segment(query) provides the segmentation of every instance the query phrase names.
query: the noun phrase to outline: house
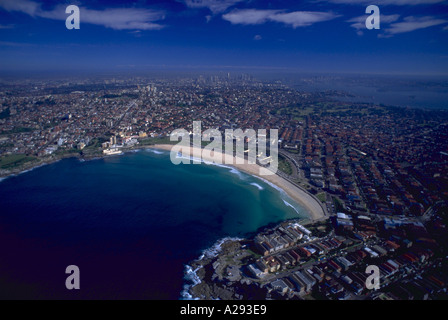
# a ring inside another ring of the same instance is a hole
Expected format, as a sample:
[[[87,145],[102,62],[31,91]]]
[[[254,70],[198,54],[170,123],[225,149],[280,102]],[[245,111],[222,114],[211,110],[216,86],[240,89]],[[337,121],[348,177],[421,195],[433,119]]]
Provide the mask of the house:
[[[299,253],[301,257],[309,257],[311,256],[311,252],[310,252],[304,248],[302,247],[297,247],[297,249],[296,249],[298,253]]]
[[[254,266],[260,270],[264,273],[265,273],[269,272],[269,268],[264,262],[262,259],[260,259],[255,262]]]
[[[298,271],[293,274],[293,279],[296,278],[305,285],[305,290],[306,292],[310,292],[312,288],[316,283],[316,279],[315,279],[310,275],[305,272]]]
[[[283,269],[287,268],[290,264],[290,262],[284,255],[280,254],[279,254],[275,256],[278,261],[280,262],[282,269]]]
[[[295,289],[296,292],[300,294],[298,295],[303,295],[307,292],[305,292],[306,287],[305,283],[304,283],[294,275],[291,275],[289,278],[290,282],[294,285]]]
[[[273,273],[279,270],[281,266],[280,262],[274,257],[264,257],[266,258],[262,258],[262,259],[264,263],[267,267],[269,272]]]
[[[342,271],[342,267],[337,263],[333,260],[329,260],[327,264],[330,267],[335,270],[335,271],[340,272]]]
[[[289,261],[290,265],[294,266],[297,262],[297,260],[288,252],[284,253],[283,254],[288,261]]]
[[[349,267],[353,265],[353,264],[344,257],[340,257],[336,258],[338,265],[342,266],[345,271],[347,271]]]
[[[292,249],[293,250],[289,250],[288,253],[297,261],[295,262],[299,262],[301,257],[299,253],[296,250]]]
[[[381,256],[383,256],[387,254],[387,250],[383,248],[378,245],[375,245],[371,248],[374,250]]]
[[[248,267],[248,269],[254,276],[258,278],[262,278],[266,273],[259,269],[256,264],[250,264]]]
[[[274,290],[278,291],[279,293],[284,294],[291,290],[291,289],[282,279],[278,279],[270,283],[270,287]]]
[[[263,255],[266,256],[274,251],[274,248],[267,242],[264,241],[260,243],[258,242],[255,243],[256,250]]]

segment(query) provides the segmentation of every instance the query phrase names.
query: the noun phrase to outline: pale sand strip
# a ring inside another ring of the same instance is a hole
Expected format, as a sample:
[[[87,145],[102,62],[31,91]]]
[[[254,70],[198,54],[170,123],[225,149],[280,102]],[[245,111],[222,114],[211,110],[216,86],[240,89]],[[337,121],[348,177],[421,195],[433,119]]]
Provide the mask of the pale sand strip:
[[[313,221],[321,220],[326,218],[324,211],[318,200],[314,199],[311,195],[291,183],[285,179],[275,174],[267,175],[260,175],[260,170],[267,170],[256,164],[248,164],[246,159],[244,164],[235,163],[235,156],[232,164],[226,163],[224,160],[224,155],[217,152],[217,154],[206,155],[205,152],[202,156],[202,159],[206,161],[212,161],[214,156],[222,158],[222,164],[232,166],[251,175],[259,177],[268,181],[285,191],[291,198],[305,207],[309,214],[310,219]],[[174,145],[168,145],[158,144],[150,147],[170,151]],[[201,149],[196,147],[190,147],[190,157],[198,157],[195,155],[201,154]],[[183,155],[187,156],[188,150],[182,150]]]

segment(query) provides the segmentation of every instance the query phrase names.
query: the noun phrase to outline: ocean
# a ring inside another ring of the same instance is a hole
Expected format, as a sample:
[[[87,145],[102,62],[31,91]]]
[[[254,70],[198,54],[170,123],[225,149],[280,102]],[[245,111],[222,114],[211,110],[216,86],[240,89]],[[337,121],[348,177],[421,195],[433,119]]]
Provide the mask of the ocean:
[[[307,218],[307,211],[280,190],[256,177],[241,172],[231,167],[211,165],[172,165],[167,151],[145,149],[120,155],[86,161],[66,159],[0,181],[0,298],[19,299],[182,299],[188,297],[184,289],[191,284],[188,263],[205,253],[213,253],[225,237],[244,237],[269,224],[293,218]],[[67,275],[64,270],[70,265],[77,265],[80,271],[80,290],[68,290],[65,286]]]
[[[389,76],[378,77],[372,76],[372,78],[368,77],[358,78],[345,77],[324,79],[310,83],[296,82],[292,82],[293,87],[301,91],[319,92],[329,90],[335,90],[348,93],[354,96],[349,97],[343,97],[337,96],[333,99],[345,102],[381,104],[388,106],[395,106],[416,108],[448,110],[448,82],[446,78],[441,79],[427,78],[423,77],[419,78],[400,78]]]

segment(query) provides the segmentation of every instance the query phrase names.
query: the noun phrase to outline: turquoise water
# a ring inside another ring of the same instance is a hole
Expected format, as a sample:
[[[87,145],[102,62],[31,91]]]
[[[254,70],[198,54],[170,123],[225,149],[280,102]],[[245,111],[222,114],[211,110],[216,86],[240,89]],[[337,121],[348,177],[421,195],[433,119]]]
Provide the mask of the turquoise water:
[[[178,299],[185,283],[184,274],[186,265],[222,237],[242,237],[268,224],[292,218],[307,218],[305,209],[291,200],[286,194],[259,179],[232,168],[212,165],[172,165],[168,152],[148,149],[90,161],[67,159],[6,179],[0,183],[0,241],[4,247],[0,254],[0,297],[78,299]],[[65,268],[72,264],[77,265],[81,272],[81,290],[65,290]]]

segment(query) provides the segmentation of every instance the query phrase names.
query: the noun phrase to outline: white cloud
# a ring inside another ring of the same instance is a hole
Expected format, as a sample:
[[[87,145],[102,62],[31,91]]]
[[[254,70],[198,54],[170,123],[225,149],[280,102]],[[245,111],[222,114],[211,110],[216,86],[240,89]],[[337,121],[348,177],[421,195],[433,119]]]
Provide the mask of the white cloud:
[[[327,21],[338,17],[334,14],[325,12],[310,12],[306,11],[286,12],[283,10],[270,10],[248,9],[241,10],[235,10],[222,16],[224,20],[226,20],[234,24],[253,25],[265,23],[269,21],[280,22],[291,26],[294,28],[312,25],[317,22]]]
[[[0,25],[0,29],[10,29],[14,28],[14,25]]]
[[[80,5],[80,16],[81,24],[86,23],[98,25],[117,30],[155,30],[163,28],[163,25],[154,22],[165,19],[164,12],[148,9],[126,8],[116,8],[100,10],[94,10],[85,8]],[[27,0],[0,0],[0,7],[8,11],[19,11],[34,17],[38,17],[59,20],[64,20],[69,16],[65,12],[66,6],[60,5],[51,10],[43,10],[38,3]]]
[[[81,24],[86,23],[100,25],[117,30],[151,30],[164,28],[163,26],[152,22],[164,19],[164,13],[147,9],[127,8],[117,8],[101,10],[93,10],[81,7],[80,8],[80,16]],[[43,11],[40,15],[41,17],[59,20],[65,20],[68,15],[65,12],[65,7],[61,6],[51,11]]]
[[[225,11],[229,8],[240,2],[245,1],[243,0],[182,0],[182,2],[186,4],[188,7],[193,8],[207,8],[215,14],[224,12]]]
[[[448,23],[448,20],[446,20],[429,16],[421,17],[415,17],[411,16],[403,18],[402,21],[398,22],[400,15],[397,14],[393,15],[380,15],[380,28],[385,31],[377,36],[380,38],[389,38],[396,34],[404,33],[426,28],[447,23]],[[363,35],[363,30],[366,29],[365,22],[367,15],[363,16],[356,17],[346,21],[346,22],[351,23],[351,27],[352,27],[356,30],[358,35]],[[386,27],[384,28],[384,24]]]
[[[357,30],[357,34],[359,35],[363,35],[362,29],[366,29],[365,22],[368,16],[369,15],[363,15],[365,16],[360,16],[350,19],[345,22],[348,22],[352,24],[350,26]],[[398,20],[400,16],[400,15],[396,14],[394,15],[381,15],[380,18],[380,25],[387,24],[389,24]]]
[[[393,15],[386,15],[382,14],[380,17],[382,23],[390,23],[396,21],[401,16],[397,14]],[[365,14],[367,15],[360,16],[347,20],[347,22],[362,23],[364,23],[369,15]],[[365,27],[365,24],[364,25]]]
[[[429,16],[421,17],[416,17],[410,16],[405,18],[404,17],[404,21],[391,24],[390,27],[385,29],[385,34],[392,35],[409,32],[430,27],[443,24],[448,23],[448,20],[441,19]]]
[[[268,21],[270,17],[282,10],[269,10],[247,9],[242,10],[233,10],[232,12],[222,15],[223,19],[235,24],[251,25],[262,24]]]
[[[269,17],[272,21],[281,22],[290,25],[294,28],[300,27],[309,26],[315,23],[325,21],[331,20],[337,17],[335,14],[326,12],[317,12],[299,11],[294,12],[286,13],[279,13]]]
[[[7,11],[17,11],[25,13],[31,16],[35,16],[37,11],[40,9],[40,4],[36,2],[28,0],[0,0],[0,7],[6,10]]]
[[[255,35],[254,38],[254,40],[258,41],[262,39],[262,36],[260,35]]]

